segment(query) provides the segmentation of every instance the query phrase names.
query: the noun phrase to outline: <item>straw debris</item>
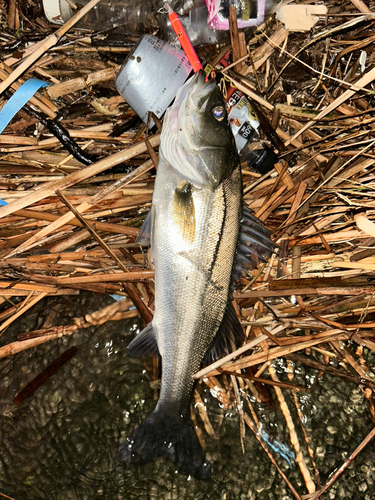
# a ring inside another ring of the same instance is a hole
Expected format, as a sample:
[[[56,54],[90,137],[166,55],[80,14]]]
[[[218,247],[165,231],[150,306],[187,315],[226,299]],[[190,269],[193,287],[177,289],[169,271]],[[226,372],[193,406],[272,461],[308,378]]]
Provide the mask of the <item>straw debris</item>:
[[[368,403],[370,417],[374,420],[374,361],[375,287],[375,166],[374,111],[375,47],[373,6],[360,0],[326,2],[327,15],[320,17],[310,33],[290,31],[272,15],[254,32],[240,33],[231,20],[231,46],[200,48],[199,57],[244,92],[262,116],[263,140],[278,151],[279,161],[271,172],[262,175],[243,164],[244,201],[267,226],[281,250],[269,263],[238,283],[233,298],[247,337],[245,346],[195,375],[227,408],[237,406],[240,416],[241,439],[246,451],[245,425],[250,428],[296,498],[318,499],[375,434],[371,431],[326,484],[320,484],[314,456],[315,446],[306,429],[297,437],[302,421],[299,380],[280,380],[272,360],[313,368],[322,382],[325,372],[359,386]],[[54,327],[25,334],[10,344],[0,347],[0,357],[9,356],[47,341],[52,342],[85,326],[140,314],[148,322],[153,316],[153,274],[146,255],[134,242],[151,202],[156,170],[148,152],[159,147],[160,133],[148,134],[113,86],[125,50],[92,47],[92,34],[74,29],[75,20],[99,0],[94,0],[57,31],[43,19],[39,43],[13,51],[20,25],[19,5],[12,0],[1,16],[6,27],[0,39],[0,108],[26,78],[42,78],[53,85],[39,91],[13,119],[0,136],[0,287],[0,334],[45,296],[76,295],[82,290],[127,296],[109,311],[100,311],[89,318],[78,318],[68,327]],[[278,465],[279,458],[260,437],[259,415],[241,403],[251,394],[259,401],[268,397],[262,391],[267,380],[282,409],[306,487],[304,491],[290,483],[285,472]],[[81,153],[71,154],[44,123],[58,118]],[[213,437],[218,431],[213,428],[199,392],[195,392],[195,403],[205,431]],[[24,41],[36,27],[28,18],[23,19]],[[290,409],[283,395],[292,391],[296,409]],[[222,58],[229,50],[233,57],[227,68],[222,65]],[[134,303],[139,313],[127,309]],[[201,443],[207,439],[199,428]],[[227,382],[222,382],[222,373],[228,374]]]

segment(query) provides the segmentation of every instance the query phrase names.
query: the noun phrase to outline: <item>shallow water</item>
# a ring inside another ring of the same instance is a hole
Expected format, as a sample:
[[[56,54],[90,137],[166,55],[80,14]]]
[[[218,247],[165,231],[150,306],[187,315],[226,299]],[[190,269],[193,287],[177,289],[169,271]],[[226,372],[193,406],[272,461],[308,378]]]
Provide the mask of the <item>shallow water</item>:
[[[212,482],[200,482],[175,472],[172,465],[162,460],[142,466],[127,465],[118,461],[117,447],[155,406],[155,390],[150,386],[151,378],[142,360],[129,357],[126,353],[126,346],[142,325],[140,321],[107,322],[99,327],[82,330],[57,341],[53,341],[0,361],[0,492],[17,500],[26,499],[73,500],[132,499],[287,500],[294,498],[248,428],[245,440],[246,454],[242,456],[236,410],[226,411],[203,385],[199,389],[214,429],[218,429],[216,437],[205,436],[207,457],[213,465]],[[301,393],[298,397],[303,411],[305,424],[323,484],[330,473],[341,464],[364,438],[372,427],[366,400],[354,384],[325,375],[311,394]],[[335,498],[375,500],[375,448],[371,443],[323,498]],[[76,355],[19,407],[13,404],[14,395],[59,355],[73,345],[79,347]],[[59,298],[61,306],[55,324],[70,324],[73,317],[97,310],[114,301],[109,297],[101,297],[86,293],[76,297]],[[283,416],[276,401],[275,410],[259,403],[254,405],[263,428],[274,440],[290,446]],[[0,338],[2,345],[13,340],[18,333],[39,328],[55,301],[49,299],[33,313],[21,319]],[[301,495],[307,493],[297,465],[290,469],[286,460],[274,453],[278,463]],[[301,385],[312,385],[317,372],[296,366],[295,382]],[[291,396],[283,391],[296,423],[298,421]],[[281,361],[276,363],[280,378],[285,378],[285,364]],[[296,429],[303,444],[302,433]]]

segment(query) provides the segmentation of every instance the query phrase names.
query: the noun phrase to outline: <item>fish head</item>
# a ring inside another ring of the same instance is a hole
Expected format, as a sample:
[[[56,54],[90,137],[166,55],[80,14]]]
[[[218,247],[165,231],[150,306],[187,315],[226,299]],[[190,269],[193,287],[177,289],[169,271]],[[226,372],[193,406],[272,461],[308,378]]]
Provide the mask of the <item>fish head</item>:
[[[165,116],[161,138],[161,152],[170,165],[186,180],[199,188],[208,188],[215,190],[222,181],[228,177],[239,164],[239,159],[223,98],[215,80],[206,81],[204,72],[200,71],[188,80],[179,90],[173,104],[167,111]]]

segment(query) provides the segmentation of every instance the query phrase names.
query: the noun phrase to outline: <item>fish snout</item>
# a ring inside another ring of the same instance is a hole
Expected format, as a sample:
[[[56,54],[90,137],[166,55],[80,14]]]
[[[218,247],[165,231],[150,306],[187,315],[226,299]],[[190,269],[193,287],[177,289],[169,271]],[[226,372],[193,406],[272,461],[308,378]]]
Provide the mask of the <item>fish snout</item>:
[[[195,75],[195,81],[199,91],[212,91],[216,86],[217,85],[214,79],[208,79],[203,69],[199,70]]]

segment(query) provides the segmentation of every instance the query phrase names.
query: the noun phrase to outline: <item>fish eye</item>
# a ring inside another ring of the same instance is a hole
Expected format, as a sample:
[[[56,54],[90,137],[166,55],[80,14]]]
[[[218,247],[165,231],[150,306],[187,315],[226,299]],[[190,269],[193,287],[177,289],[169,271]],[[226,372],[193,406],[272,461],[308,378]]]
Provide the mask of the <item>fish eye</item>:
[[[225,111],[224,107],[220,106],[217,106],[212,109],[212,111],[213,117],[218,121],[220,122],[221,121],[225,118]]]

